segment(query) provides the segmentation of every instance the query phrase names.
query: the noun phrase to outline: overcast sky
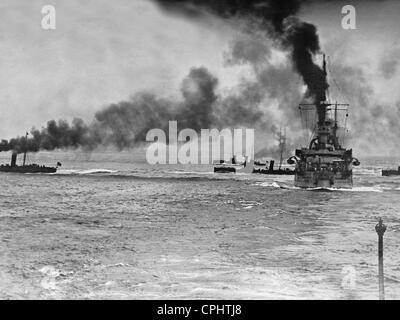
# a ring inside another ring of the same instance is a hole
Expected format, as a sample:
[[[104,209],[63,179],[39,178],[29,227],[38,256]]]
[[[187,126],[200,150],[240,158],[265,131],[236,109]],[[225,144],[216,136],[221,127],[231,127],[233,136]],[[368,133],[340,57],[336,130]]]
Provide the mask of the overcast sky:
[[[244,76],[250,71],[245,67],[228,67],[224,65],[223,53],[229,46],[230,40],[237,36],[239,32],[234,25],[210,17],[204,21],[191,21],[179,16],[167,14],[159,9],[153,2],[146,0],[57,0],[0,0],[0,108],[1,112],[0,138],[8,138],[22,134],[33,126],[40,127],[50,119],[81,117],[90,122],[94,112],[109,104],[123,100],[140,90],[153,90],[164,96],[178,96],[180,82],[192,66],[205,66],[220,79],[220,90],[234,86],[240,76]],[[343,3],[331,3],[327,5],[308,5],[303,7],[300,16],[305,20],[317,24],[323,49],[327,51],[330,58],[360,68],[373,80],[370,84],[377,93],[376,101],[395,102],[400,100],[400,66],[398,62],[400,47],[400,4],[396,0],[357,5],[357,30],[342,30],[341,25]],[[41,25],[41,7],[46,4],[55,5],[57,16],[57,30],[42,30]]]

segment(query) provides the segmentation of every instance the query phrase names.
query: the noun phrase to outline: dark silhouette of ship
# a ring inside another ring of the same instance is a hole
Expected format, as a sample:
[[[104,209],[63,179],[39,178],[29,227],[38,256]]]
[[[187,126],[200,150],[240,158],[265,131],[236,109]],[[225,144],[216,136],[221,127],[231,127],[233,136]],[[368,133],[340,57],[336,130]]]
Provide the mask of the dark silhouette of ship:
[[[236,159],[236,156],[233,156],[230,162],[223,160],[219,160],[214,166],[214,172],[217,173],[251,173],[253,170],[253,166],[254,162],[253,160],[249,160],[248,156],[246,156],[244,162],[240,162],[238,163]]]
[[[296,164],[294,185],[303,188],[340,188],[351,189],[353,184],[352,175],[352,167],[361,164],[358,160],[352,156],[352,149],[343,148],[340,143],[338,135],[339,128],[339,122],[338,113],[345,111],[345,120],[348,115],[347,110],[348,104],[330,103],[327,98],[329,92],[325,91],[323,101],[319,101],[313,104],[300,104],[300,109],[302,116],[306,113],[311,111],[317,118],[312,124],[313,135],[309,145],[295,151],[295,155],[288,159],[288,164]],[[326,63],[324,54],[323,59],[323,70],[326,77]]]
[[[280,156],[280,160],[278,169],[274,169],[275,160],[270,160],[267,168],[267,162],[263,163],[259,161],[255,161],[254,163],[255,165],[253,169],[253,173],[267,174],[274,175],[294,175],[294,170],[287,168],[282,168],[284,154],[286,150],[286,127],[283,134],[281,128],[278,136]]]
[[[27,148],[25,147],[23,159],[23,164],[21,165],[17,165],[17,152],[14,151],[11,156],[11,163],[9,164],[4,164],[0,165],[0,172],[24,173],[54,173],[56,172],[58,167],[62,165],[58,161],[56,167],[48,167],[43,165],[33,164],[26,164],[26,162]],[[25,140],[26,142],[28,133],[26,133]],[[27,145],[27,143],[24,144]]]
[[[274,175],[294,175],[294,170],[288,168],[284,168],[280,167],[278,169],[274,169],[275,160],[271,160],[269,161],[269,165],[268,168],[265,164],[265,167],[259,168],[255,166],[253,170],[253,173],[267,174]]]
[[[383,169],[382,172],[382,176],[389,176],[396,175],[400,175],[400,165],[397,170],[393,169]]]

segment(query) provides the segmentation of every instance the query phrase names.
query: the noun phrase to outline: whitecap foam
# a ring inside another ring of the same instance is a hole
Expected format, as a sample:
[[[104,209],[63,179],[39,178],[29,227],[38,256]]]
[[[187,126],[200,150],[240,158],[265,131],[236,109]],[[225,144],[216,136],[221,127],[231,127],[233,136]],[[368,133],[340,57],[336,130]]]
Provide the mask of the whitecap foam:
[[[277,182],[273,181],[274,182],[264,182],[256,184],[258,186],[266,187],[281,188],[281,187]]]
[[[88,174],[105,173],[114,173],[118,172],[116,170],[102,169],[89,169],[87,170],[79,171],[76,173],[81,174]]]
[[[50,173],[53,174],[58,175],[56,174],[63,175],[83,175],[88,174],[107,173],[114,173],[118,172],[118,171],[106,169],[89,169],[85,170],[69,169],[58,169],[56,173]]]
[[[353,187],[352,189],[336,188],[324,188],[320,187],[312,188],[301,188],[293,185],[281,184],[283,183],[278,184],[278,183],[274,181],[275,182],[265,182],[257,184],[259,186],[267,187],[271,187],[285,189],[296,190],[317,191],[326,191],[357,192],[379,192],[379,193],[383,192],[383,188],[381,188],[378,186],[365,186]],[[395,189],[400,191],[400,188]]]
[[[164,173],[180,174],[197,175],[207,175],[214,174],[214,172],[212,171],[167,171]]]
[[[58,170],[54,173],[49,173],[55,175],[60,174],[62,175],[77,174],[78,170],[66,169],[56,169]]]
[[[381,188],[377,187],[357,187],[347,190],[344,189],[344,191],[348,191],[361,192],[383,192],[383,190]]]
[[[331,188],[324,188],[331,191],[351,192],[377,192],[382,193],[383,191],[381,188],[377,187],[372,187],[374,186],[369,187],[365,186],[362,186],[358,187],[354,187],[350,189]]]
[[[382,170],[377,168],[357,168],[359,169],[354,169],[354,174],[356,175],[360,175],[377,176],[381,176],[381,174]]]

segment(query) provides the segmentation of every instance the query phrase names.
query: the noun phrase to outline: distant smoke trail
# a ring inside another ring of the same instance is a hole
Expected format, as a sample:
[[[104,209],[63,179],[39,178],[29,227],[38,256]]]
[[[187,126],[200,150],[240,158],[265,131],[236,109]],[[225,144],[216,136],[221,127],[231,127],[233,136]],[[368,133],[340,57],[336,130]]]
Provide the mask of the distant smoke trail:
[[[111,105],[96,113],[94,119],[90,124],[86,124],[82,119],[74,119],[71,124],[63,120],[56,121],[52,120],[48,121],[47,126],[40,130],[32,129],[31,134],[27,140],[23,137],[0,141],[0,151],[13,151],[19,153],[26,151],[35,152],[42,150],[50,150],[68,148],[81,148],[85,150],[92,150],[99,146],[114,146],[121,150],[125,148],[133,147],[145,141],[146,134],[150,129],[159,128],[168,131],[168,120],[178,120],[178,129],[189,128],[198,131],[203,128],[221,128],[227,124],[236,125],[253,125],[261,120],[262,113],[256,108],[247,106],[245,101],[234,96],[223,98],[217,95],[215,91],[219,81],[204,67],[190,69],[188,76],[181,82],[182,101],[176,101],[159,98],[151,93],[138,93],[128,101],[124,101]]]
[[[67,121],[60,120],[57,122],[53,120],[48,121],[47,126],[41,130],[33,129],[31,131],[31,136],[27,139],[24,137],[19,137],[8,140],[1,140],[0,145],[0,151],[13,151],[20,154],[26,150],[30,152],[36,152],[40,150],[52,150],[62,148],[75,148],[83,146],[87,148],[91,146],[96,146],[99,142],[93,134],[92,128],[88,127],[82,120],[77,118],[73,120],[71,126]]]

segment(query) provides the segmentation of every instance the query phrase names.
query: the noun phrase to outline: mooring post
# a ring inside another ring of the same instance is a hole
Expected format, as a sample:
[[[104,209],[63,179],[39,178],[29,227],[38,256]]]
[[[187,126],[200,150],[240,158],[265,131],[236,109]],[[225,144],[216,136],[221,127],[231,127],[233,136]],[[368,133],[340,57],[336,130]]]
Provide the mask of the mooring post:
[[[383,259],[383,236],[386,230],[386,226],[383,223],[382,218],[379,218],[379,222],[378,223],[375,227],[375,229],[378,235],[378,252],[379,272],[379,297],[380,301],[385,299],[384,294],[384,280]]]

